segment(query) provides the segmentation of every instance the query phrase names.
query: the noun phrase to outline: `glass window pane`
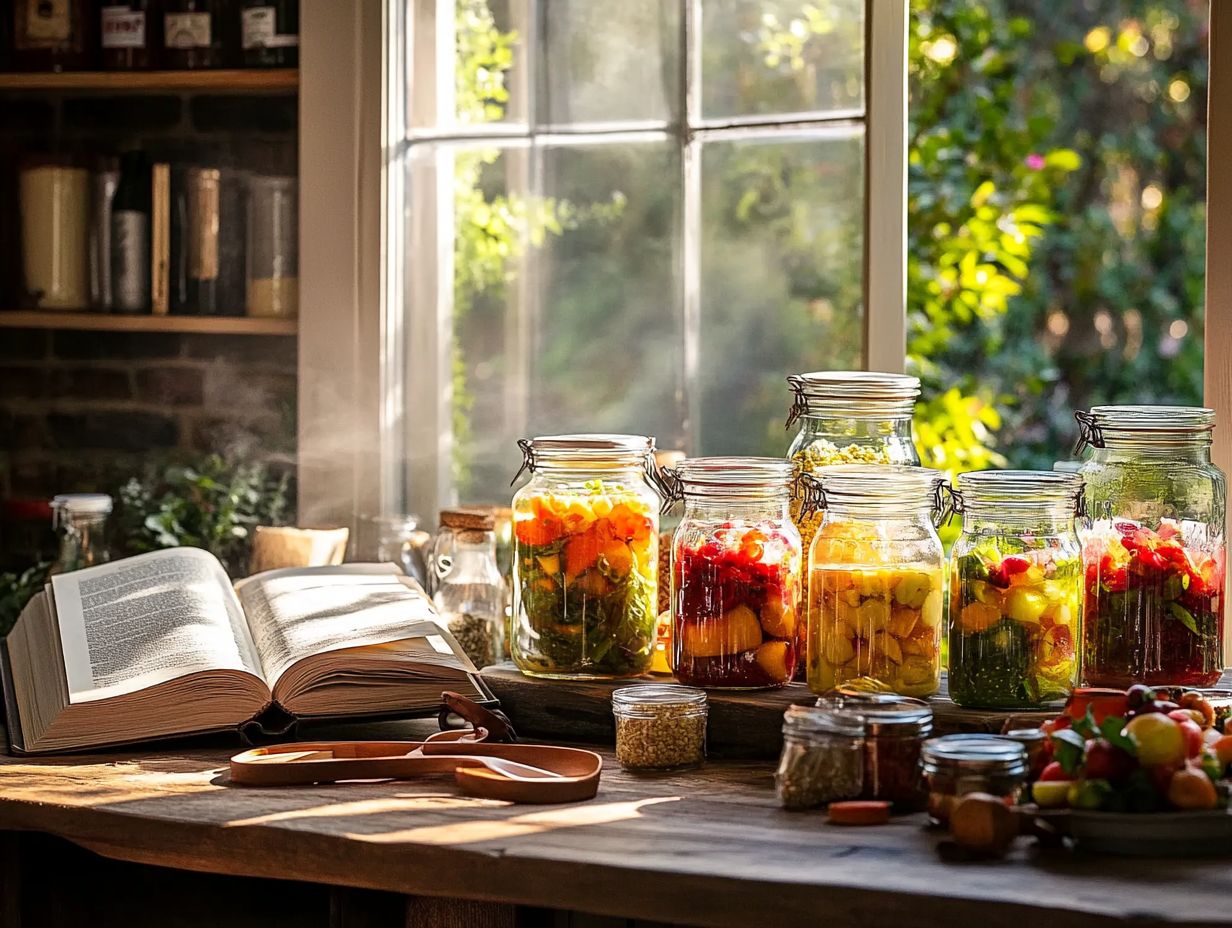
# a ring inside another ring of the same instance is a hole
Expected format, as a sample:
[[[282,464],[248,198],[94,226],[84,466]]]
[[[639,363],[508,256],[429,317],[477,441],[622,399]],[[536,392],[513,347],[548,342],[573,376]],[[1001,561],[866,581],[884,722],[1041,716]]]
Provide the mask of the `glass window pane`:
[[[681,3],[658,0],[622,0],[618,3],[602,3],[595,0],[552,0],[540,4],[540,53],[537,78],[536,119],[542,125],[633,121],[665,123],[676,119],[679,99]]]
[[[699,453],[782,455],[788,441],[782,426],[790,402],[784,377],[791,372],[862,367],[864,339],[862,305],[863,224],[863,139],[861,130],[824,130],[804,135],[761,134],[756,137],[706,142],[702,149],[702,215],[700,276]]]
[[[680,446],[685,416],[681,383],[683,365],[680,282],[680,157],[676,143],[666,140],[549,146],[543,149],[544,205],[555,211],[560,228],[544,235],[533,307],[532,398],[527,425],[531,433],[562,431],[613,431],[656,435],[664,447]]]
[[[408,355],[408,462],[422,474],[427,463],[416,456],[441,454],[460,503],[501,501],[520,460],[515,440],[538,433],[573,431],[626,431],[659,435],[664,446],[680,445],[684,423],[679,269],[680,162],[677,145],[661,135],[644,140],[544,146],[419,144],[412,147],[409,181],[411,188],[406,276],[410,299],[424,314],[443,304],[439,352],[411,336]],[[439,423],[426,420],[424,396],[449,396]],[[421,367],[432,356],[445,358],[433,376]],[[453,242],[423,246],[444,229]],[[435,265],[443,279],[434,277],[432,248],[440,248]]]
[[[407,123],[413,136],[464,133],[484,129],[497,132],[524,129],[528,118],[529,56],[525,47],[530,0],[453,0],[449,2],[410,2],[407,16],[411,17],[407,54],[409,83]]]
[[[701,115],[707,119],[772,114],[821,113],[864,108],[864,0],[701,0],[701,35],[692,40],[700,43],[701,85]]]

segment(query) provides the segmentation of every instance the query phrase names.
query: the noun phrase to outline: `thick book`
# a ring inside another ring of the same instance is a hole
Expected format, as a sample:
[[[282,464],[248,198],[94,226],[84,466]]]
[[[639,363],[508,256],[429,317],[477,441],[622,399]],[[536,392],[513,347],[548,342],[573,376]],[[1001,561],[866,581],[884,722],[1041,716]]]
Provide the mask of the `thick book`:
[[[451,690],[483,703],[491,699],[474,666],[436,618],[432,604],[418,584],[390,563],[270,570],[233,584],[215,557],[197,548],[172,548],[56,576],[28,604],[4,643],[3,670],[10,743],[18,753],[55,753],[221,731],[284,733],[298,720],[423,716],[439,711],[443,690]]]

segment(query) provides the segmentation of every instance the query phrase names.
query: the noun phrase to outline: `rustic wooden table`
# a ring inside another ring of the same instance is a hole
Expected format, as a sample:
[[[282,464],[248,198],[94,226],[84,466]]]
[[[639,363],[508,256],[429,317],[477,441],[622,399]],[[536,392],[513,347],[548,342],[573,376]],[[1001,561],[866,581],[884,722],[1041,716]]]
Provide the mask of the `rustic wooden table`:
[[[644,922],[720,926],[925,926],[1045,924],[1050,928],[1113,924],[1232,925],[1232,871],[1227,861],[1093,858],[1022,845],[1005,861],[955,864],[939,854],[940,837],[915,816],[878,828],[845,829],[827,825],[820,813],[784,813],[775,804],[769,765],[763,761],[718,761],[695,773],[649,778],[622,773],[609,758],[598,798],[577,805],[529,807],[460,797],[448,779],[263,790],[227,785],[227,748],[129,752],[49,759],[0,758],[0,822],[6,857],[0,864],[0,926],[80,924],[107,925],[406,925],[410,926],[621,925]],[[127,917],[96,918],[88,896],[131,890],[134,879],[141,888]],[[231,879],[192,891],[181,873],[148,867],[293,881],[279,884]],[[314,922],[307,910],[320,892],[328,914]],[[92,860],[108,870],[87,886]],[[616,916],[614,920],[567,916],[564,911]],[[57,836],[101,857],[32,833]]]

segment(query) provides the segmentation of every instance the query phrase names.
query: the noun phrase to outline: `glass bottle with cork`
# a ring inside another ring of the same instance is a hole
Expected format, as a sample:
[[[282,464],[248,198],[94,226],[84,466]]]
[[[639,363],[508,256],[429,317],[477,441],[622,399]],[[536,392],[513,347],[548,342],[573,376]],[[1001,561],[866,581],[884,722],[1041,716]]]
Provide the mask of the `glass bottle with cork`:
[[[432,561],[436,579],[434,602],[442,620],[474,664],[480,668],[496,663],[502,658],[505,620],[506,587],[496,559],[495,534],[495,516],[491,510],[473,509],[444,510],[440,515],[440,530],[434,545]]]

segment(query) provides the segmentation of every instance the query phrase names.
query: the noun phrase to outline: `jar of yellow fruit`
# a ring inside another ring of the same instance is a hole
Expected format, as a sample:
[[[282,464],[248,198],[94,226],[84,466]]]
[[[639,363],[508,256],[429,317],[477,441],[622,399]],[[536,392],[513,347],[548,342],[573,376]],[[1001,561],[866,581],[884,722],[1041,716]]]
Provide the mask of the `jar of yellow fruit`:
[[[533,676],[566,678],[638,676],[650,670],[656,634],[660,495],[657,488],[658,473],[653,460],[654,439],[642,436],[581,434],[540,437],[519,443],[524,453],[523,469],[532,479],[514,495],[514,605],[510,651],[513,661],[523,673]]]
[[[820,694],[853,680],[866,681],[904,695],[927,697],[939,689],[944,605],[944,555],[936,527],[946,517],[948,485],[940,471],[897,465],[844,465],[826,468],[817,475],[823,494],[824,517],[811,546],[809,564],[807,679],[810,689]]]

